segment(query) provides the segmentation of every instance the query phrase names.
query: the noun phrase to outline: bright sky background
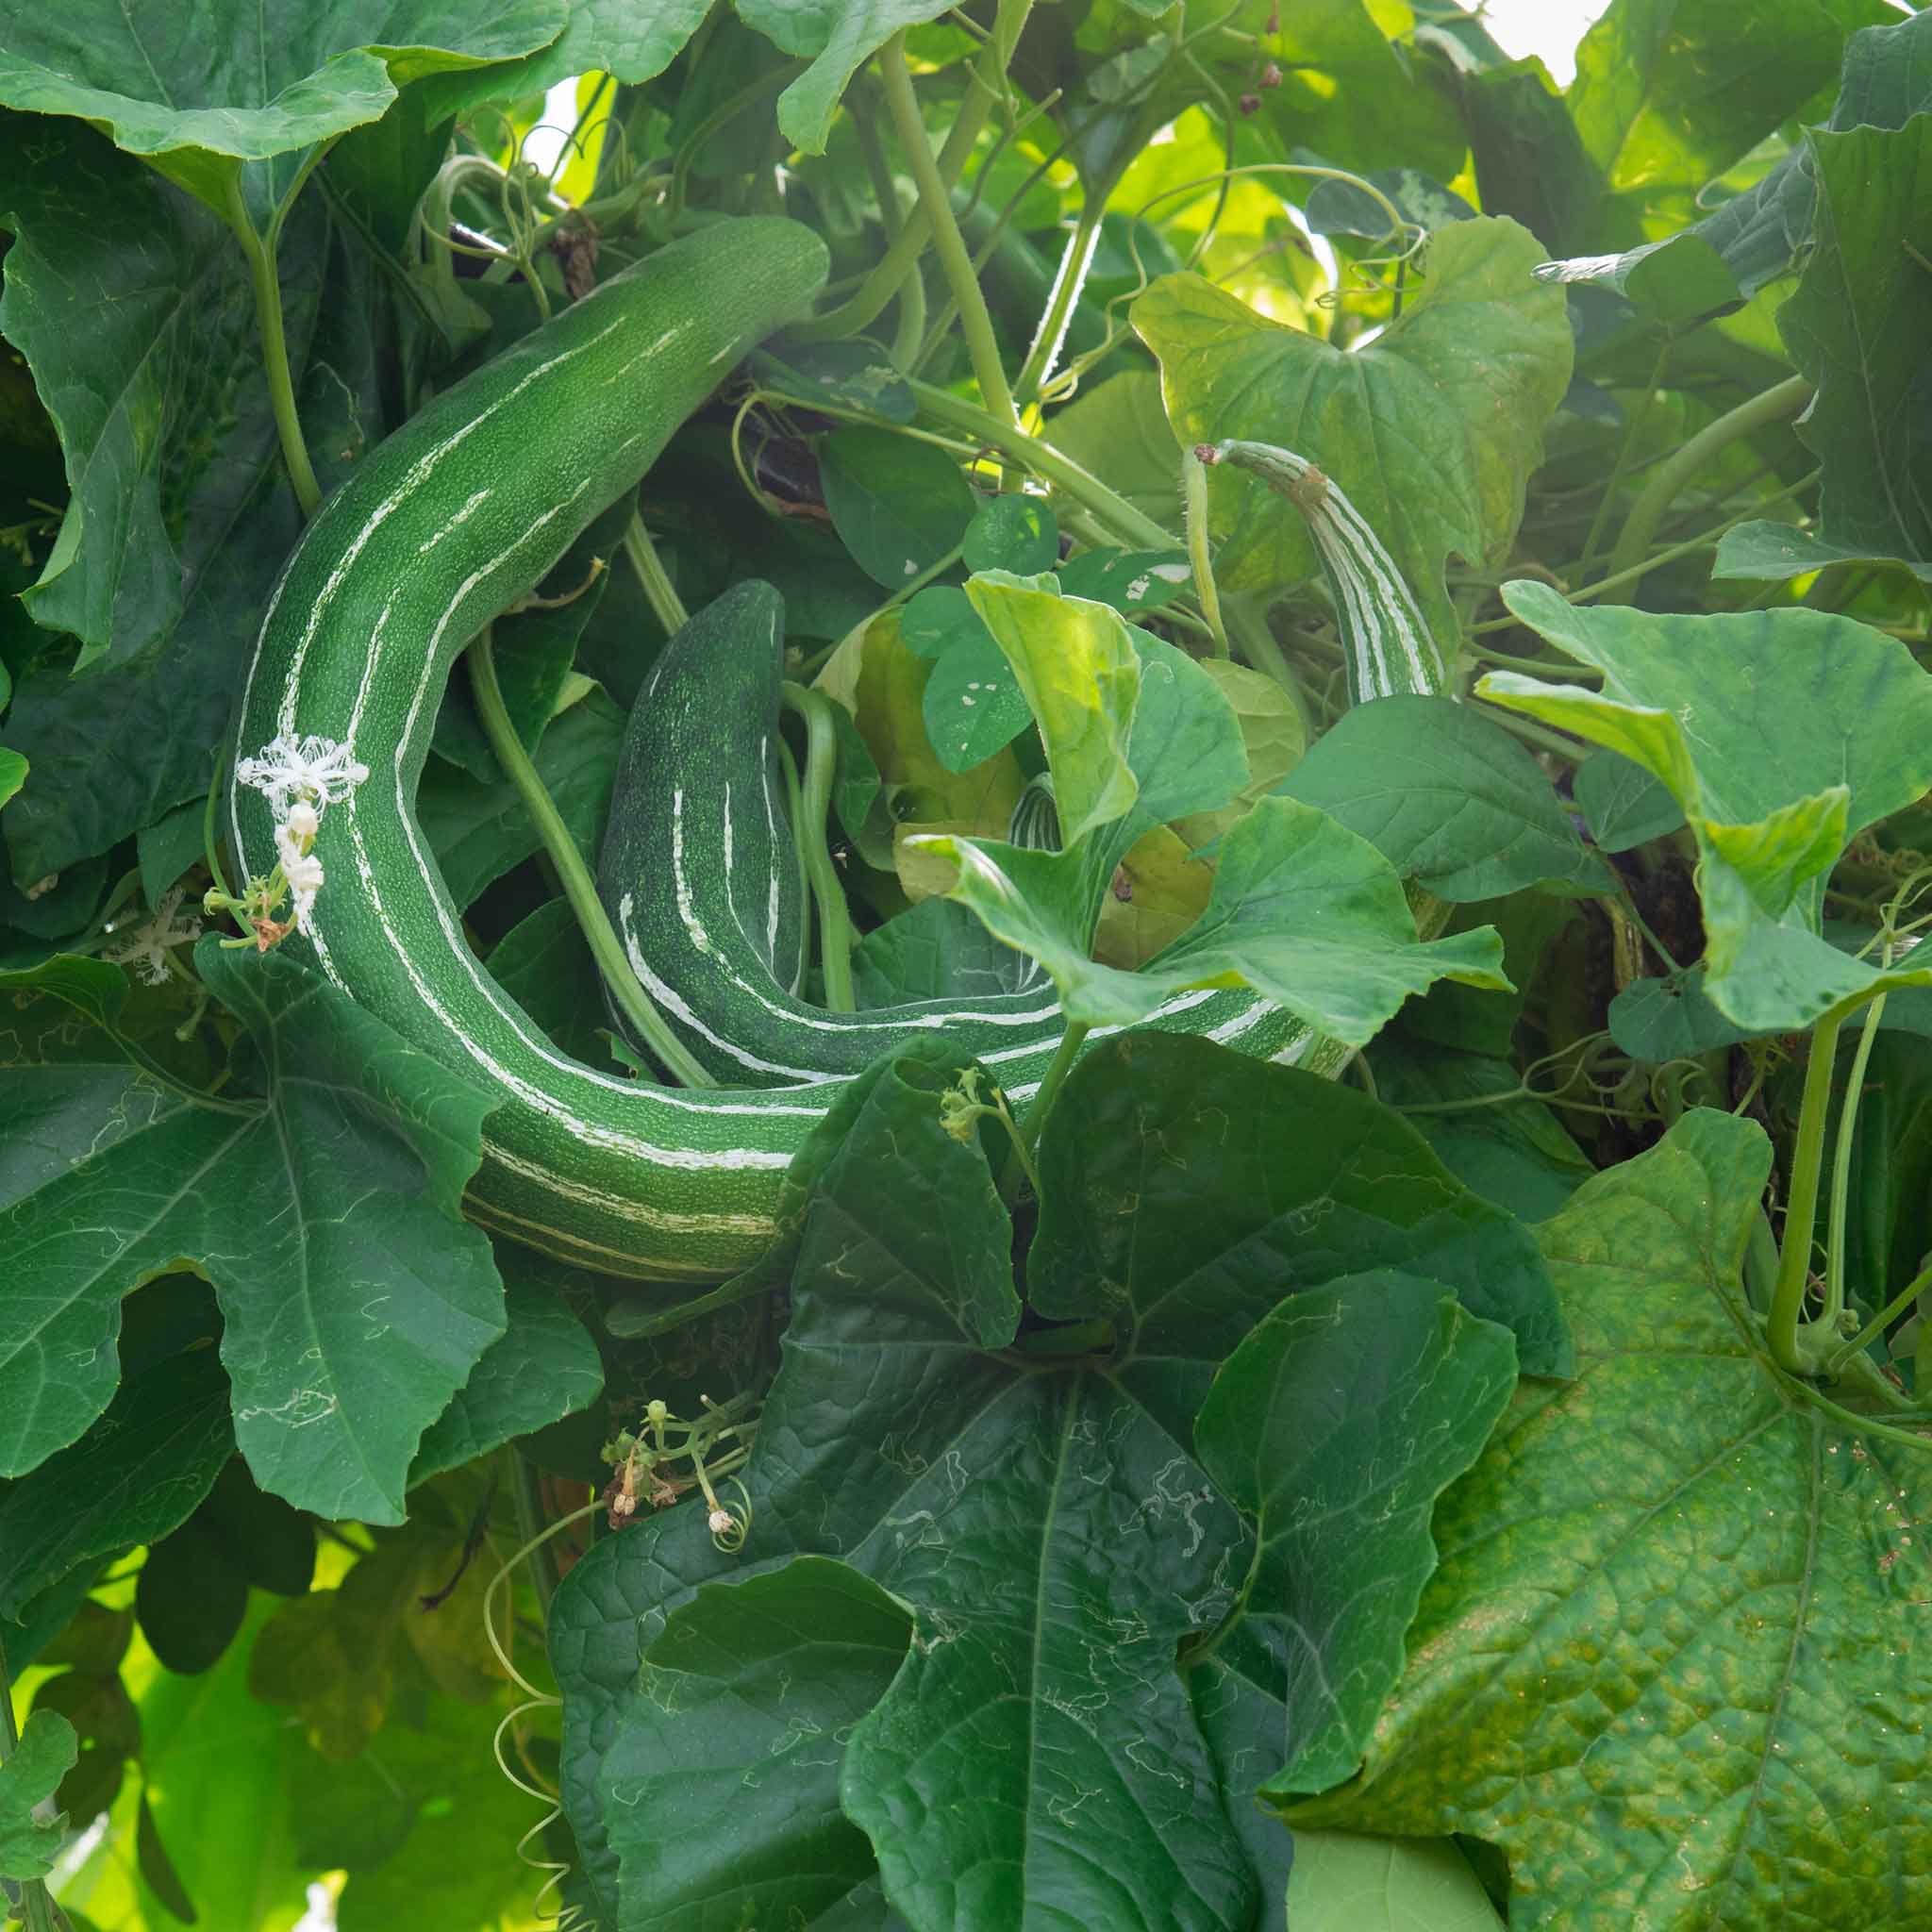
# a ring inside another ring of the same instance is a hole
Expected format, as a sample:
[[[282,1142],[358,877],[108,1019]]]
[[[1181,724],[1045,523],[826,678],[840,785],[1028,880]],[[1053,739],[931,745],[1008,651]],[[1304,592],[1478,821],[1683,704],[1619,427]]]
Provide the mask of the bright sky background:
[[[1574,73],[1574,49],[1589,25],[1607,9],[1607,0],[1489,0],[1477,8],[1493,39],[1514,57],[1541,56],[1557,85],[1567,87]]]

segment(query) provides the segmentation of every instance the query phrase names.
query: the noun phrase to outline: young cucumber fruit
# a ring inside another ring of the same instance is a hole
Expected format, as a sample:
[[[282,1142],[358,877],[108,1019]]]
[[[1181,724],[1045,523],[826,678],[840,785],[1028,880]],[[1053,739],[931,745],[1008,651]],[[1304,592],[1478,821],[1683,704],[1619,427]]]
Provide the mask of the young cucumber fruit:
[[[986,1065],[1016,1102],[1031,1098],[1065,1024],[1050,981],[1030,975],[1015,992],[911,1002],[852,1013],[831,1012],[795,996],[801,941],[797,864],[776,758],[782,673],[783,603],[772,586],[746,580],[694,615],[662,652],[635,706],[619,766],[599,867],[599,889],[635,974],[700,1062],[722,1078],[747,1084],[825,1083],[858,1074],[897,1041],[939,1028]],[[1305,1026],[1245,989],[1178,994],[1152,1024],[1216,1038],[1263,1056],[1306,1041]]]
[[[1402,572],[1360,512],[1333,480],[1308,459],[1277,446],[1253,441],[1232,441],[1197,446],[1193,454],[1205,464],[1228,463],[1257,475],[1294,506],[1308,527],[1333,596],[1344,654],[1350,702],[1355,705],[1395,694],[1440,694],[1447,689],[1446,669],[1428,625]]]

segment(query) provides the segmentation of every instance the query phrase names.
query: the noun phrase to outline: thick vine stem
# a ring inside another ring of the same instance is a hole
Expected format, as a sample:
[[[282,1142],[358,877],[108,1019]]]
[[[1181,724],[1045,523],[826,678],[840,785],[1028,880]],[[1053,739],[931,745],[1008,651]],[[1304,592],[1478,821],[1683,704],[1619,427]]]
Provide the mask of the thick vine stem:
[[[515,787],[539,831],[565,897],[576,918],[612,997],[675,1080],[687,1087],[711,1087],[717,1083],[683,1046],[635,976],[575,843],[511,723],[495,673],[490,630],[486,628],[465,655],[478,714],[492,751]]]
[[[305,517],[312,517],[320,507],[323,495],[308,455],[297,412],[288,354],[275,246],[257,232],[243,198],[239,169],[230,176],[225,215],[248,261],[274,415],[290,479]]]
[[[1015,385],[1015,393],[1023,407],[1037,400],[1056,367],[1100,238],[1102,218],[1112,183],[1097,184],[1085,200],[1074,227],[1068,240],[1041,319]]]
[[[640,514],[634,512],[625,528],[621,541],[648,604],[668,635],[675,634],[688,620],[688,613],[665,569]]]
[[[1054,1056],[1046,1070],[1021,1129],[1022,1136],[1028,1149],[1037,1148],[1059,1091],[1078,1056],[1091,1029],[1086,1024],[1069,1020]]]
[[[1624,525],[1610,558],[1609,579],[1639,567],[1660,524],[1682,488],[1730,442],[1798,415],[1814,394],[1813,387],[1804,376],[1794,375],[1737,406],[1695,434],[1657,469],[1645,485]]]
[[[783,686],[783,704],[805,724],[808,735],[807,762],[794,837],[803,855],[817,911],[825,1003],[829,1011],[854,1012],[857,1005],[850,962],[853,936],[841,885],[830,856],[825,836],[832,780],[836,763],[836,740],[829,708],[831,701],[823,693],[787,680]]]
[[[1229,658],[1230,650],[1213,570],[1208,521],[1207,467],[1195,453],[1184,450],[1181,458],[1184,504],[1188,546],[1196,594],[1212,635],[1217,657]]]
[[[1829,1011],[1817,1023],[1811,1039],[1789,1191],[1777,1280],[1767,1324],[1768,1341],[1777,1365],[1797,1375],[1813,1375],[1823,1365],[1823,1355],[1803,1318],[1820,1187],[1837,1042],[1848,1008]],[[1828,1347],[1835,1353],[1843,1341],[1833,1329]]]
[[[1180,550],[1185,546],[1174,533],[1162,527],[1078,464],[1041,440],[936,386],[913,377],[908,381],[922,412],[1013,459],[1091,511],[1122,541],[1143,549]]]
[[[932,155],[906,61],[903,30],[886,42],[878,57],[886,101],[900,144],[913,175],[941,267],[958,309],[975,379],[990,413],[999,422],[1019,429],[1018,417],[991,317],[951,206],[948,188]]]

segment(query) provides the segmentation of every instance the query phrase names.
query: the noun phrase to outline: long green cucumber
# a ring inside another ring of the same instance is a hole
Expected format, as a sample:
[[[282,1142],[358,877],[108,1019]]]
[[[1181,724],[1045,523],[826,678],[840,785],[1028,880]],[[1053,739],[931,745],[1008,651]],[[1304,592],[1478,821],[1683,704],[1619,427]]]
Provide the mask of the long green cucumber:
[[[667,767],[630,774],[643,797],[672,804],[650,889],[693,944],[692,920],[766,999],[735,1021],[758,1067],[739,1088],[683,1091],[637,1082],[570,1060],[495,984],[470,949],[414,814],[414,791],[450,664],[483,624],[542,578],[593,515],[638,481],[677,425],[749,345],[807,306],[824,275],[824,248],[808,231],[780,220],[741,220],[701,231],[617,277],[433,403],[370,456],[318,516],[275,589],[239,705],[231,820],[237,856],[251,874],[266,874],[292,791],[276,772],[333,774],[296,790],[322,804],[313,854],[326,874],[298,943],[331,980],[408,1040],[498,1095],[469,1203],[479,1220],[528,1244],[614,1274],[692,1280],[735,1272],[768,1243],[782,1174],[849,1070],[853,1039],[868,1059],[908,1025],[956,1024],[963,1015],[937,1008],[862,1034],[791,999],[783,938],[769,925],[773,880],[796,879],[786,829],[768,814],[769,742],[752,714],[728,712],[702,678],[658,691],[669,724]],[[1199,991],[1172,999],[1151,1024],[1185,1027],[1284,1058],[1313,1043],[1274,1008],[1250,994]],[[967,1031],[1019,1101],[1037,1087],[1062,1028],[1041,1002],[1035,1033]],[[673,994],[720,967],[702,948],[656,978]],[[736,616],[763,625],[759,678],[776,675],[774,624],[747,591]]]
[[[700,1061],[722,1077],[752,1084],[817,1083],[858,1073],[898,1038],[941,1027],[985,1062],[1016,1099],[1029,1098],[1064,1028],[1050,982],[1013,993],[914,1002],[853,1014],[828,1011],[797,998],[796,870],[775,756],[782,670],[783,604],[771,586],[747,580],[693,616],[662,652],[632,711],[600,859],[600,890],[634,972]],[[1302,1041],[1306,1027],[1249,991],[1195,992],[1172,1001],[1158,1024],[1170,1029],[1205,1033],[1266,1056]]]

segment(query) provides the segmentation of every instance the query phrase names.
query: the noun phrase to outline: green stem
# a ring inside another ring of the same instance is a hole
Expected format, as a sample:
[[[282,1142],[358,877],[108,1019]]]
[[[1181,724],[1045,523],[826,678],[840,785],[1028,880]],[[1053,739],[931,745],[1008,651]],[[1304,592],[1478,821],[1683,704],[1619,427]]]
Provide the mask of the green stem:
[[[242,195],[239,168],[229,178],[225,219],[240,242],[249,265],[272,406],[286,465],[304,517],[312,517],[321,506],[322,493],[308,456],[296,408],[289,360],[275,249],[257,233]]]
[[[218,748],[215,755],[215,766],[205,806],[203,821],[204,858],[214,888],[225,899],[231,896],[221,867],[216,832],[218,807],[225,767],[225,756]]]
[[[922,412],[1015,460],[1093,512],[1120,541],[1136,548],[1175,550],[1185,547],[1179,540],[1080,466],[1041,440],[936,386],[912,377],[908,381]]]
[[[936,171],[948,194],[972,153],[1003,86],[1007,63],[1031,6],[1031,0],[1001,0],[995,26],[980,55],[962,104],[937,158]],[[792,333],[803,340],[819,341],[843,338],[865,330],[890,304],[924,252],[931,234],[927,208],[923,204],[908,212],[898,234],[856,293],[838,308],[797,327]],[[919,146],[924,146],[923,127]]]
[[[1632,410],[1611,474],[1602,490],[1581,553],[1581,565],[1587,569],[1596,557],[1613,508],[1616,493],[1629,468],[1641,432],[1647,422],[1669,362],[1674,338],[1667,333],[1660,346],[1649,379],[1637,405]]]
[[[56,1932],[57,1922],[51,1897],[42,1880],[22,1881],[20,1900],[25,1932]],[[4,1766],[11,1757],[20,1741],[12,1704],[12,1686],[7,1664],[4,1642],[0,1642],[0,1766]]]
[[[803,722],[807,731],[807,757],[798,818],[794,822],[794,839],[804,857],[819,924],[821,961],[826,1008],[847,1014],[857,1009],[850,960],[854,939],[842,888],[831,858],[827,839],[830,791],[836,766],[837,743],[829,699],[823,693],[788,680],[782,686],[784,708]]]
[[[1814,1027],[1803,1092],[1780,1255],[1779,1271],[1767,1327],[1769,1343],[1778,1365],[1794,1374],[1810,1374],[1814,1368],[1800,1347],[1800,1327],[1808,1277],[1837,1042],[1845,1013],[1837,1009],[1827,1012]]]
[[[775,741],[786,791],[787,823],[795,827],[802,825],[804,819],[804,793],[795,760],[789,743],[780,735]],[[796,870],[796,885],[800,906],[808,906],[812,900],[812,884],[804,838],[794,836],[792,842]],[[799,973],[803,974],[804,962],[801,958]]]
[[[1887,997],[1882,992],[1870,1001],[1849,1073],[1847,1088],[1840,1107],[1829,1204],[1825,1306],[1822,1321],[1835,1326],[1844,1307],[1844,1266],[1851,1158],[1864,1080]]]
[[[1023,1124],[1023,1136],[1029,1148],[1036,1148],[1059,1091],[1074,1064],[1090,1031],[1089,1025],[1069,1021]]]
[[[1836,1353],[1829,1367],[1835,1372],[1844,1361],[1864,1351],[1902,1313],[1932,1285],[1932,1267],[1926,1267],[1887,1303],[1884,1307]]]
[[[1207,468],[1190,449],[1181,457],[1186,535],[1195,591],[1213,638],[1216,656],[1224,658],[1231,657],[1213,570],[1209,535]]]
[[[1625,522],[1610,559],[1612,576],[1638,566],[1680,490],[1723,449],[1735,441],[1795,417],[1810,400],[1814,388],[1805,377],[1794,375],[1737,406],[1692,437],[1655,470]]]
[[[1110,181],[1093,184],[1066,244],[1040,325],[1015,384],[1015,392],[1022,406],[1037,400],[1057,363],[1099,240],[1106,203],[1112,186]]]
[[[621,942],[607,915],[588,868],[509,718],[495,672],[490,629],[486,627],[466,653],[474,698],[491,750],[514,785],[539,832],[566,899],[580,924],[610,995],[675,1079],[686,1087],[709,1087],[717,1084],[677,1039],[632,972]]]
[[[668,635],[675,634],[689,620],[687,611],[670,579],[640,515],[634,512],[625,529],[622,543],[648,604]]]
[[[996,420],[1018,430],[1018,416],[990,315],[950,203],[948,186],[941,175],[929,144],[906,61],[903,30],[888,41],[878,56],[886,100],[901,147],[912,173],[943,274],[957,306],[975,378],[988,408]]]

